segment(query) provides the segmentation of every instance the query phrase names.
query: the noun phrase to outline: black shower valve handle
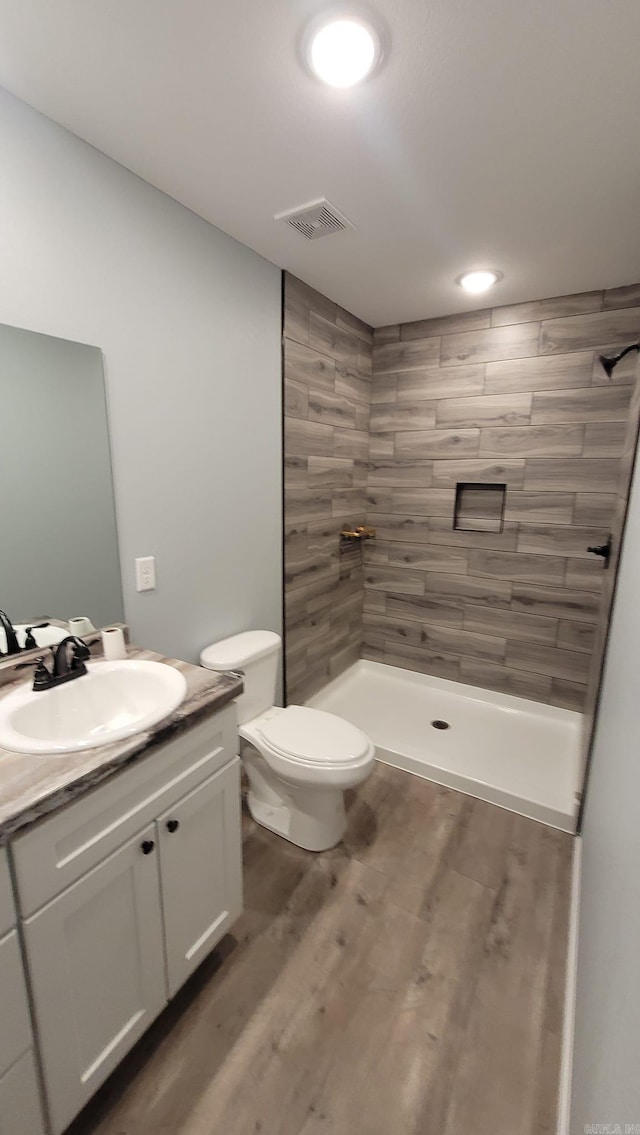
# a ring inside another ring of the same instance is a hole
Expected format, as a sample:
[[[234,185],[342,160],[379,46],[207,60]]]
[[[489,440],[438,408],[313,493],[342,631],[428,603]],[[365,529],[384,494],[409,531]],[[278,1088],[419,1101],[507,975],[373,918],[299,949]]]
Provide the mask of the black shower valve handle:
[[[603,558],[605,562],[603,567],[608,568],[612,550],[612,537],[610,534],[607,540],[603,545],[588,546],[587,551],[592,554]]]

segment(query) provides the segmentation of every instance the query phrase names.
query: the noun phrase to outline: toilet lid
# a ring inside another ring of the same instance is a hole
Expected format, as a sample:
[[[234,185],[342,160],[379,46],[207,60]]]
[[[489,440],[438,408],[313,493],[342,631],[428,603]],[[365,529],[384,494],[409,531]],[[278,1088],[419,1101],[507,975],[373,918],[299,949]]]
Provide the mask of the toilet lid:
[[[369,748],[369,740],[360,730],[340,717],[320,710],[293,705],[264,724],[261,731],[267,743],[279,752],[294,759],[318,763],[345,764],[363,757]]]

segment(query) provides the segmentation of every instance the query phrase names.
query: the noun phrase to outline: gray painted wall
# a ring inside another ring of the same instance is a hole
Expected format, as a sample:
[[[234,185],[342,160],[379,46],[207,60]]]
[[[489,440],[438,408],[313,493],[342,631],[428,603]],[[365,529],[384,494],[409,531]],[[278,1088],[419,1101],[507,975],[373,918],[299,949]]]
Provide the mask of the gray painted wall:
[[[0,562],[0,605],[15,622],[32,622],[42,614],[65,619],[81,614],[89,616],[97,627],[124,619],[101,351],[96,348],[0,324],[0,522],[3,540]]]
[[[640,1123],[640,606],[637,587],[640,576],[640,462],[634,476],[612,620],[595,740],[584,822],[571,1120],[570,1135],[582,1135],[587,1124],[611,1125],[611,1130]]]
[[[2,171],[0,178],[0,322],[98,346],[103,350],[108,400],[125,609],[134,642],[194,661],[203,643],[250,626],[281,630],[281,365],[280,270],[7,93],[0,91]],[[134,557],[156,555],[158,584],[156,592],[135,593]]]

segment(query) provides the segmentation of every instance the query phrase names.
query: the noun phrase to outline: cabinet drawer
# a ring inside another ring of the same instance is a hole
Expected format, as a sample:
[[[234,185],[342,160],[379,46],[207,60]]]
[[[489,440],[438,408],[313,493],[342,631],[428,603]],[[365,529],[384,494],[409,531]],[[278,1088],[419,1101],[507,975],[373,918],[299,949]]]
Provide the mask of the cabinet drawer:
[[[16,924],[16,914],[6,848],[0,848],[0,938]]]
[[[44,1123],[38,1082],[33,1051],[29,1049],[0,1079],[0,1135],[44,1135]]]
[[[0,941],[0,1005],[2,1009],[0,1017],[0,1075],[4,1074],[32,1044],[31,1026],[26,994],[26,988],[17,931],[13,930]]]
[[[171,804],[235,757],[237,746],[235,705],[230,705],[119,773],[81,798],[14,841],[12,846],[16,875],[18,900],[22,916],[27,917],[90,870]]]

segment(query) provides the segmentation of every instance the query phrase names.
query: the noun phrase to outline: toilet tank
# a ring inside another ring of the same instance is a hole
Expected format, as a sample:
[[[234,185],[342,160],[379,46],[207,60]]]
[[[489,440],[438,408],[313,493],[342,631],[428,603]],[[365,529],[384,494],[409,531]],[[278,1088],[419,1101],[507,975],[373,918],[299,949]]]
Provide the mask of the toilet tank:
[[[201,652],[200,662],[203,667],[216,671],[242,671],[244,676],[244,691],[236,700],[238,723],[243,724],[251,720],[275,704],[277,678],[281,644],[280,635],[270,631],[248,631],[226,638],[208,646]]]

